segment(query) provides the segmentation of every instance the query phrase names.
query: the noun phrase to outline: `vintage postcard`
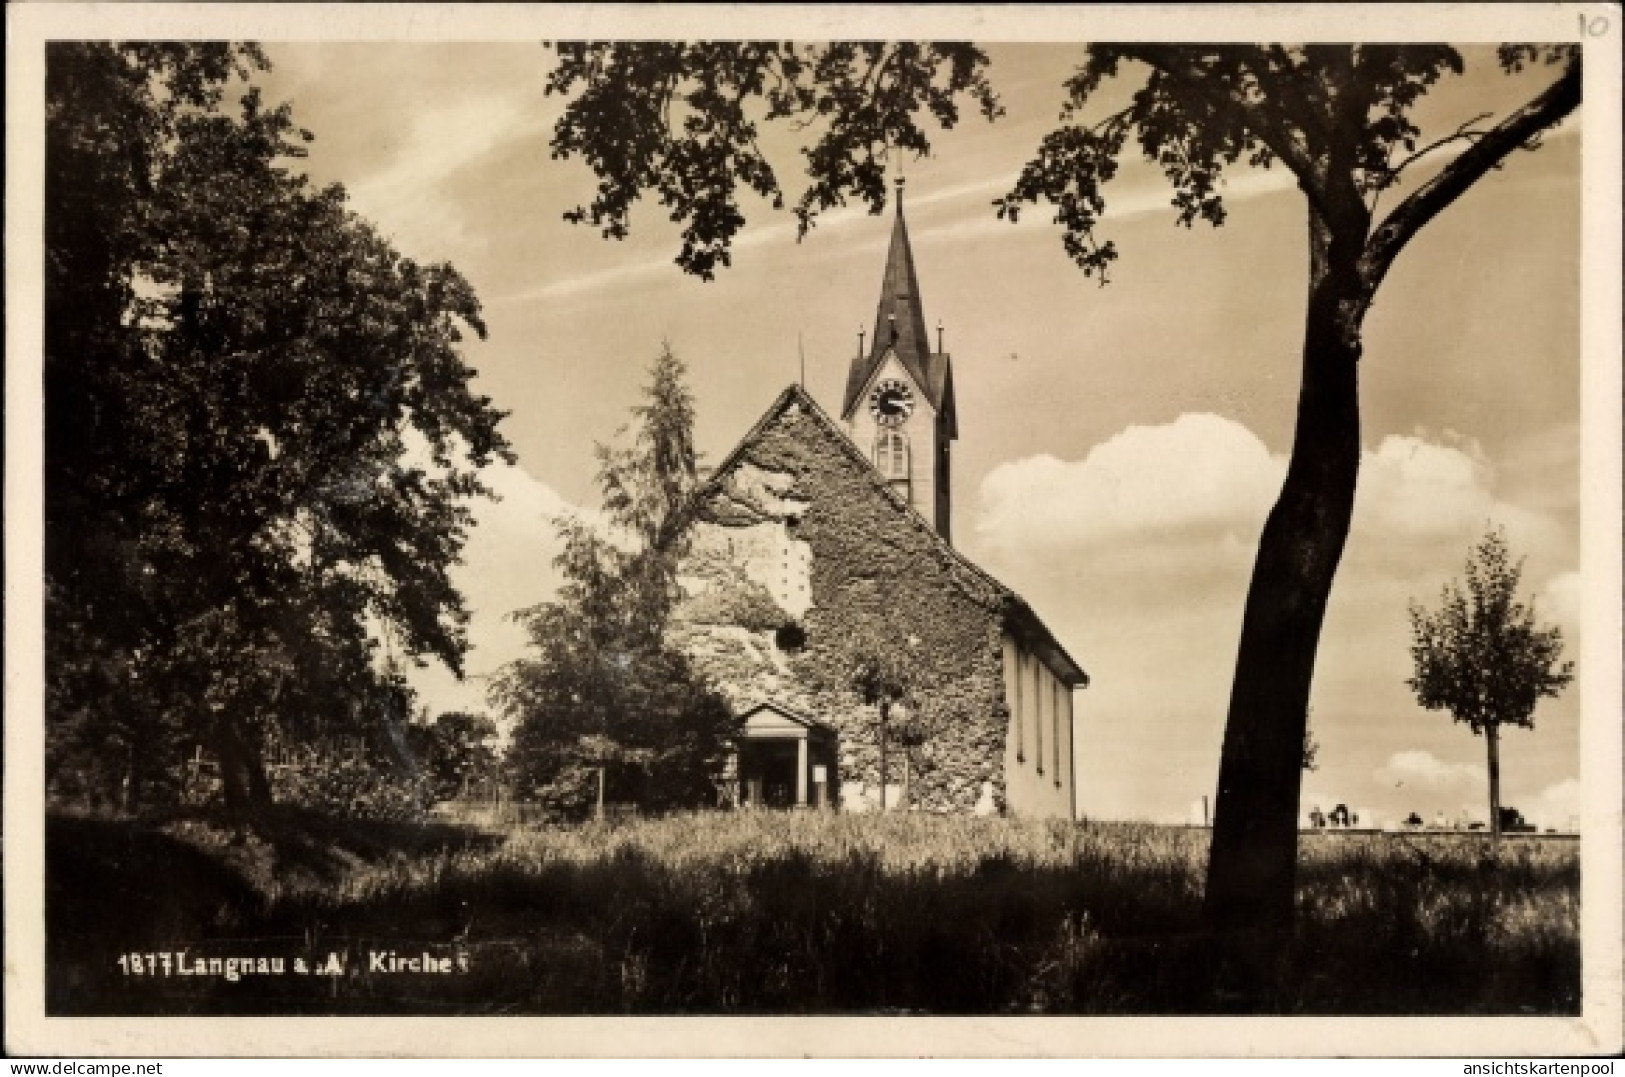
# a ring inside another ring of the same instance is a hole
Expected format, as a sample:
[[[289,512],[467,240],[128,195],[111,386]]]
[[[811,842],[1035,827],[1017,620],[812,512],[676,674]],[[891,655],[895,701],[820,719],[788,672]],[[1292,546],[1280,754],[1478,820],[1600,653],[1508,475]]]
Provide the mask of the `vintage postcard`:
[[[1620,9],[1618,5],[1171,6],[21,5],[8,7],[5,1027],[9,1053],[60,1055],[972,1056],[1591,1055],[1621,1049]]]

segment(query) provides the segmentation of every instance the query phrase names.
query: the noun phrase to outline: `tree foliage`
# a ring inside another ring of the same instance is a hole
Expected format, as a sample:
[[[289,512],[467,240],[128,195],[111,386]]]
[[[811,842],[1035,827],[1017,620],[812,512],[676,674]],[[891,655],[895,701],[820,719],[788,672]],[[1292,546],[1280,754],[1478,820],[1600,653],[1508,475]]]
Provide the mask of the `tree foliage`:
[[[1506,816],[1500,802],[1499,731],[1504,724],[1532,728],[1534,712],[1540,699],[1556,697],[1573,679],[1573,662],[1562,662],[1563,641],[1560,627],[1539,625],[1534,605],[1517,597],[1523,563],[1513,561],[1503,532],[1491,529],[1473,550],[1465,565],[1465,586],[1456,582],[1445,584],[1436,610],[1411,603],[1413,676],[1407,680],[1421,706],[1430,710],[1446,710],[1486,740],[1490,829],[1497,842]]]
[[[269,782],[276,802],[340,817],[405,821],[420,820],[434,799],[430,777],[411,765],[404,744],[394,740],[388,727],[355,734],[323,735],[286,740],[272,734],[267,754],[277,762],[270,767]]]
[[[1446,583],[1433,611],[1413,602],[1410,607],[1414,672],[1407,682],[1424,708],[1449,711],[1456,721],[1467,723],[1475,735],[1500,724],[1533,728],[1533,716],[1539,699],[1556,697],[1572,680],[1573,662],[1562,662],[1563,639],[1560,627],[1538,625],[1535,605],[1521,601],[1517,594],[1522,575],[1522,561],[1513,562],[1504,533],[1495,529],[1484,536],[1465,563],[1464,583]]]
[[[1137,151],[1160,168],[1169,182],[1179,223],[1225,221],[1222,180],[1235,167],[1288,168],[1305,200],[1309,282],[1296,432],[1285,483],[1264,527],[1249,591],[1227,718],[1206,897],[1208,922],[1221,929],[1276,931],[1291,922],[1307,702],[1325,609],[1348,533],[1360,460],[1358,371],[1364,317],[1397,255],[1428,223],[1491,170],[1580,105],[1583,59],[1578,46],[1505,45],[1498,61],[1510,73],[1539,65],[1556,71],[1537,94],[1497,121],[1488,115],[1427,142],[1411,109],[1465,65],[1451,46],[1398,44],[1194,45],[1088,44],[1065,87],[1061,118],[995,210],[1006,219],[1041,201],[1053,207],[1065,249],[1082,270],[1103,280],[1118,251],[1098,230],[1122,157]],[[765,101],[763,116],[804,126],[809,187],[796,206],[803,233],[819,211],[857,193],[878,210],[885,196],[880,172],[890,149],[927,153],[924,115],[945,127],[957,120],[957,98],[969,95],[991,119],[1000,112],[981,51],[969,45],[879,43],[811,45],[592,43],[561,46],[549,89],[576,93],[555,130],[555,157],[584,156],[599,177],[598,197],[570,216],[623,236],[631,203],[653,190],[686,229],[679,265],[709,278],[740,224],[729,165],[741,154],[753,189],[781,203],[777,178],[755,148],[755,124],[746,120],[745,99]],[[1102,117],[1085,116],[1107,84],[1128,88],[1127,104]],[[1411,167],[1438,167],[1418,184],[1401,183]]]
[[[599,447],[598,483],[606,519],[602,527],[574,517],[555,521],[564,547],[555,562],[564,577],[557,599],[516,613],[530,635],[532,655],[506,667],[494,683],[492,698],[517,723],[507,762],[517,796],[538,801],[571,818],[587,814],[603,782],[605,798],[653,810],[714,805],[717,779],[739,724],[725,701],[665,638],[672,611],[683,595],[676,574],[687,544],[697,478],[692,436],[693,408],[678,358],[666,346],[654,362],[629,445]]]
[[[444,712],[432,721],[415,722],[405,729],[404,747],[410,766],[426,785],[427,798],[432,801],[447,800],[489,787],[497,777],[496,724],[489,716],[461,711]]]
[[[847,659],[851,670],[849,679],[851,687],[864,704],[872,706],[902,701],[908,697],[913,679],[906,655],[899,653],[896,648],[873,640],[859,640],[849,645]]]
[[[347,207],[341,187],[314,188],[296,167],[311,136],[294,125],[288,106],[267,108],[251,78],[269,64],[255,46],[215,43],[54,43],[47,50],[44,358],[47,682],[51,777],[60,790],[124,785],[127,801],[160,796],[182,750],[201,742],[219,759],[228,802],[261,807],[270,797],[258,749],[272,722],[289,735],[407,720],[397,701],[402,682],[380,657],[380,635],[401,658],[441,661],[460,671],[466,610],[449,577],[471,519],[466,499],[487,493],[476,472],[495,458],[512,458],[489,400],[473,392],[459,346],[466,333],[485,334],[474,292],[450,265],[422,265],[404,257]]]
[[[554,158],[584,157],[600,180],[592,202],[569,211],[566,219],[598,227],[605,237],[620,239],[629,233],[631,207],[649,192],[684,226],[677,265],[707,280],[731,262],[731,243],[746,221],[739,203],[740,187],[783,207],[784,197],[778,176],[756,141],[760,123],[789,119],[815,129],[804,149],[810,183],[794,209],[804,233],[820,213],[857,194],[878,212],[884,204],[888,148],[926,154],[931,144],[915,118],[923,110],[946,129],[958,122],[961,97],[969,97],[989,119],[1001,110],[984,74],[985,54],[967,43],[851,42],[815,45],[776,42],[570,42],[554,45],[560,61],[548,77],[546,91],[571,97],[551,139]]]
[[[874,736],[882,756],[880,785],[890,785],[894,765],[901,770],[902,790],[901,807],[911,807],[914,781],[929,765],[928,746],[941,732],[941,715],[930,707],[930,700],[920,693],[916,666],[919,656],[892,636],[882,636],[860,629],[835,646],[849,671],[848,686],[864,704],[875,708]]]
[[[1579,103],[1579,48],[1503,45],[1498,56],[1505,70],[1518,73],[1529,62],[1564,65],[1562,75],[1530,103],[1491,127],[1465,126],[1427,143],[1409,110],[1444,77],[1464,73],[1462,54],[1448,45],[1181,46],[1100,44],[1090,46],[1084,61],[1066,84],[1061,126],[1046,135],[1012,190],[996,203],[999,215],[1017,219],[1024,203],[1051,203],[1068,252],[1084,272],[1101,278],[1118,253],[1114,242],[1096,236],[1106,205],[1104,190],[1129,142],[1162,170],[1171,188],[1179,225],[1224,223],[1223,178],[1238,162],[1257,169],[1282,165],[1293,173],[1315,219],[1363,229],[1356,238],[1362,300],[1368,304],[1396,255],[1423,225],[1514,149],[1528,144]],[[1381,219],[1376,213],[1382,193],[1399,186],[1404,170],[1458,141],[1469,148]],[[1102,118],[1084,120],[1084,111],[1104,83],[1121,77],[1125,65],[1145,70],[1145,81],[1128,105]]]

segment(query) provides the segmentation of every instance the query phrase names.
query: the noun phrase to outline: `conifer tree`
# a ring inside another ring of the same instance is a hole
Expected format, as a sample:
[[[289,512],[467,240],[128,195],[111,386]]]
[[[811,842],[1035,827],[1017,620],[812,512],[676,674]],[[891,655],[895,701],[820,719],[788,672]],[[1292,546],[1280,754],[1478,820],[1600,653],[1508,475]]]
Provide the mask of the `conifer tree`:
[[[554,521],[564,546],[555,563],[565,578],[556,599],[516,613],[529,632],[532,654],[507,666],[493,684],[493,701],[517,722],[507,764],[517,793],[573,818],[602,810],[606,799],[653,810],[714,805],[722,764],[739,725],[726,703],[665,638],[672,610],[682,595],[676,573],[687,546],[698,474],[692,436],[693,406],[679,358],[665,345],[653,363],[627,444],[598,447],[598,476],[604,519],[599,525],[575,516]]]

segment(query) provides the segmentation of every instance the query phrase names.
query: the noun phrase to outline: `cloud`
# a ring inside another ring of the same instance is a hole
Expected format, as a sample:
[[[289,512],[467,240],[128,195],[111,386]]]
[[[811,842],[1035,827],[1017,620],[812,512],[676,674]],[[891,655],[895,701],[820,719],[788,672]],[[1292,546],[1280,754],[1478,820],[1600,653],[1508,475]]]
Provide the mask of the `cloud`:
[[[974,226],[966,235],[983,234],[976,226],[986,219],[1007,232],[1011,225],[996,220],[988,203],[989,196],[1010,189],[1018,175],[1012,172],[997,179],[957,184],[921,193],[910,192],[906,198],[911,220],[911,240],[916,244],[938,238],[956,239],[962,223]],[[634,260],[625,260],[601,270],[568,277],[497,296],[493,303],[514,303],[575,297],[622,288],[633,283],[672,274],[675,241],[667,254]],[[821,238],[867,226],[870,233],[853,237],[840,244],[840,255],[847,258],[884,249],[889,240],[889,229],[873,232],[873,217],[866,204],[856,203],[819,213],[811,237]],[[791,248],[798,243],[799,224],[788,215],[768,216],[764,211],[742,230],[731,243],[734,253],[765,247]],[[975,196],[975,209],[954,210],[959,216],[946,225],[920,227],[914,211],[963,201]]]
[[[1576,571],[1569,571],[1557,575],[1550,579],[1536,598],[1536,608],[1542,619],[1554,619],[1571,632],[1577,631],[1582,615],[1584,594],[1580,574]]]
[[[1284,474],[1284,461],[1271,455],[1261,441],[1242,425],[1212,414],[1195,413],[1161,426],[1132,426],[1090,450],[1081,461],[1064,461],[1045,454],[1001,465],[991,471],[982,483],[976,530],[991,545],[1008,549],[1034,546],[1083,552],[1120,545],[1166,544],[1178,537],[1216,540],[1228,536],[1242,542],[1254,541]]]
[[[1454,763],[1440,760],[1430,752],[1422,750],[1406,750],[1393,753],[1385,764],[1373,773],[1373,778],[1384,785],[1392,786],[1405,785],[1430,791],[1481,788],[1487,784],[1487,773],[1483,766],[1471,763]]]
[[[995,179],[961,183],[907,195],[911,240],[916,249],[997,238],[1051,233],[1055,226],[1048,206],[1031,206],[1015,223],[998,217],[990,204],[992,197],[1011,190],[1020,174],[1012,171]],[[500,304],[583,297],[673,273],[672,253],[655,257],[624,261],[604,269],[556,280],[496,296],[491,302]],[[1105,222],[1110,225],[1159,213],[1172,217],[1171,193],[1161,185],[1138,188],[1128,187],[1109,193]],[[798,243],[798,223],[787,218],[767,218],[767,222],[748,226],[733,240],[732,249],[736,252],[772,246],[788,248]],[[1236,202],[1292,189],[1291,175],[1283,170],[1251,171],[1226,184],[1222,192],[1227,201]],[[819,214],[814,235],[820,238],[846,232],[874,220],[866,205],[854,204]],[[838,251],[844,258],[884,249],[889,232],[844,241]],[[934,209],[938,212],[922,215],[917,211]]]
[[[561,580],[552,562],[559,550],[552,519],[582,511],[520,466],[501,465],[488,468],[481,475],[502,500],[473,502],[475,522],[464,550],[463,563],[453,569],[452,580],[464,596],[471,614],[468,630],[470,649],[464,664],[468,675],[462,683],[438,665],[412,672],[411,680],[431,710],[486,709],[484,695],[487,678],[506,663],[523,656],[527,646],[525,631],[508,616],[515,611],[549,600]]]
[[[1164,425],[1127,427],[1072,461],[1037,454],[992,469],[979,489],[970,551],[998,577],[1030,598],[1060,639],[1090,671],[1094,682],[1082,698],[1081,804],[1086,812],[1121,803],[1152,816],[1176,815],[1211,779],[1217,760],[1252,560],[1263,522],[1278,493],[1287,462],[1244,425],[1215,414],[1188,413]],[[1515,548],[1530,555],[1529,587],[1548,582],[1541,598],[1546,618],[1570,608],[1579,592],[1570,537],[1554,516],[1517,505],[1498,494],[1498,472],[1478,446],[1447,433],[1387,437],[1365,453],[1351,533],[1316,660],[1315,729],[1323,748],[1316,782],[1350,804],[1398,819],[1411,811],[1455,813],[1480,801],[1488,784],[1482,764],[1449,761],[1474,742],[1444,716],[1422,716],[1405,681],[1410,672],[1406,605],[1454,575],[1488,520],[1504,523]],[[1539,761],[1539,781],[1561,777]]]
[[[1528,822],[1539,827],[1566,830],[1581,815],[1584,804],[1584,799],[1580,783],[1576,778],[1569,778],[1544,788],[1527,806],[1520,805],[1520,809]]]
[[[1364,457],[1353,528],[1358,532],[1409,541],[1446,538],[1453,540],[1481,535],[1488,523],[1505,527],[1515,546],[1545,545],[1554,540],[1553,525],[1546,518],[1496,496],[1496,473],[1477,443],[1457,438],[1447,432],[1438,443],[1419,436],[1390,435]]]
[[[1554,512],[1578,513],[1582,436],[1578,422],[1564,421],[1539,428],[1522,436],[1497,471],[1498,484],[1504,496],[1528,508]]]
[[[1174,221],[1173,191],[1159,175],[1139,186],[1113,185],[1104,190],[1106,207],[1101,222],[1106,227],[1162,213]],[[923,229],[911,229],[911,236],[916,244],[976,241],[1011,233],[1013,224],[996,216],[990,205],[979,202],[977,212],[966,212],[957,217]],[[1219,192],[1228,205],[1295,189],[1295,180],[1286,168],[1246,171],[1223,183]],[[1055,229],[1053,206],[1042,203],[1025,206],[1015,228],[1047,231]],[[955,198],[969,194],[1004,194],[1016,184],[1017,173],[1000,180],[968,185],[948,190],[945,196]]]
[[[1034,553],[1124,551],[1177,546],[1208,551],[1252,547],[1283,480],[1287,463],[1241,423],[1210,413],[1188,413],[1163,426],[1130,426],[1073,462],[1043,454],[999,465],[986,476],[980,490],[976,532],[991,549]],[[1563,529],[1550,517],[1497,497],[1495,472],[1478,445],[1446,433],[1431,441],[1426,435],[1391,435],[1363,455],[1349,548],[1358,569],[1407,578],[1458,566],[1470,546],[1490,526],[1504,526],[1515,549],[1558,558],[1566,545]],[[1561,584],[1551,597],[1567,611],[1578,582]]]
[[[1361,481],[1362,524],[1369,530],[1404,534],[1432,534],[1457,531],[1464,515],[1481,515],[1490,500],[1488,492],[1489,469],[1478,446],[1469,443],[1456,446],[1431,443],[1415,436],[1388,436],[1373,454],[1368,452]]]
[[[434,257],[444,256],[449,235],[457,235],[459,243],[468,241],[468,227],[454,200],[444,197],[442,188],[451,177],[484,156],[536,131],[537,120],[523,110],[520,102],[492,94],[463,98],[435,107],[422,107],[413,115],[411,125],[383,168],[359,175],[345,184],[354,208],[415,249],[440,249]]]

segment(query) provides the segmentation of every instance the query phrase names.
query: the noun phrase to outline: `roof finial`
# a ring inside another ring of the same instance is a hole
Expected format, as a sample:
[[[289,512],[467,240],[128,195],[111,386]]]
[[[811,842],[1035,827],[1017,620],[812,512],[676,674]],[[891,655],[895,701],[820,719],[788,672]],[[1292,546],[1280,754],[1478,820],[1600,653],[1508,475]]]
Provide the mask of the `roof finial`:
[[[861,358],[864,353],[864,343],[866,332],[861,323],[858,330],[858,354]]]
[[[901,171],[901,164],[899,164],[899,172],[894,181],[897,194],[897,210],[900,216],[901,212],[902,214],[904,189],[906,178]]]
[[[938,348],[937,349],[938,354],[943,354],[943,324],[941,319],[939,318],[937,325]]]

